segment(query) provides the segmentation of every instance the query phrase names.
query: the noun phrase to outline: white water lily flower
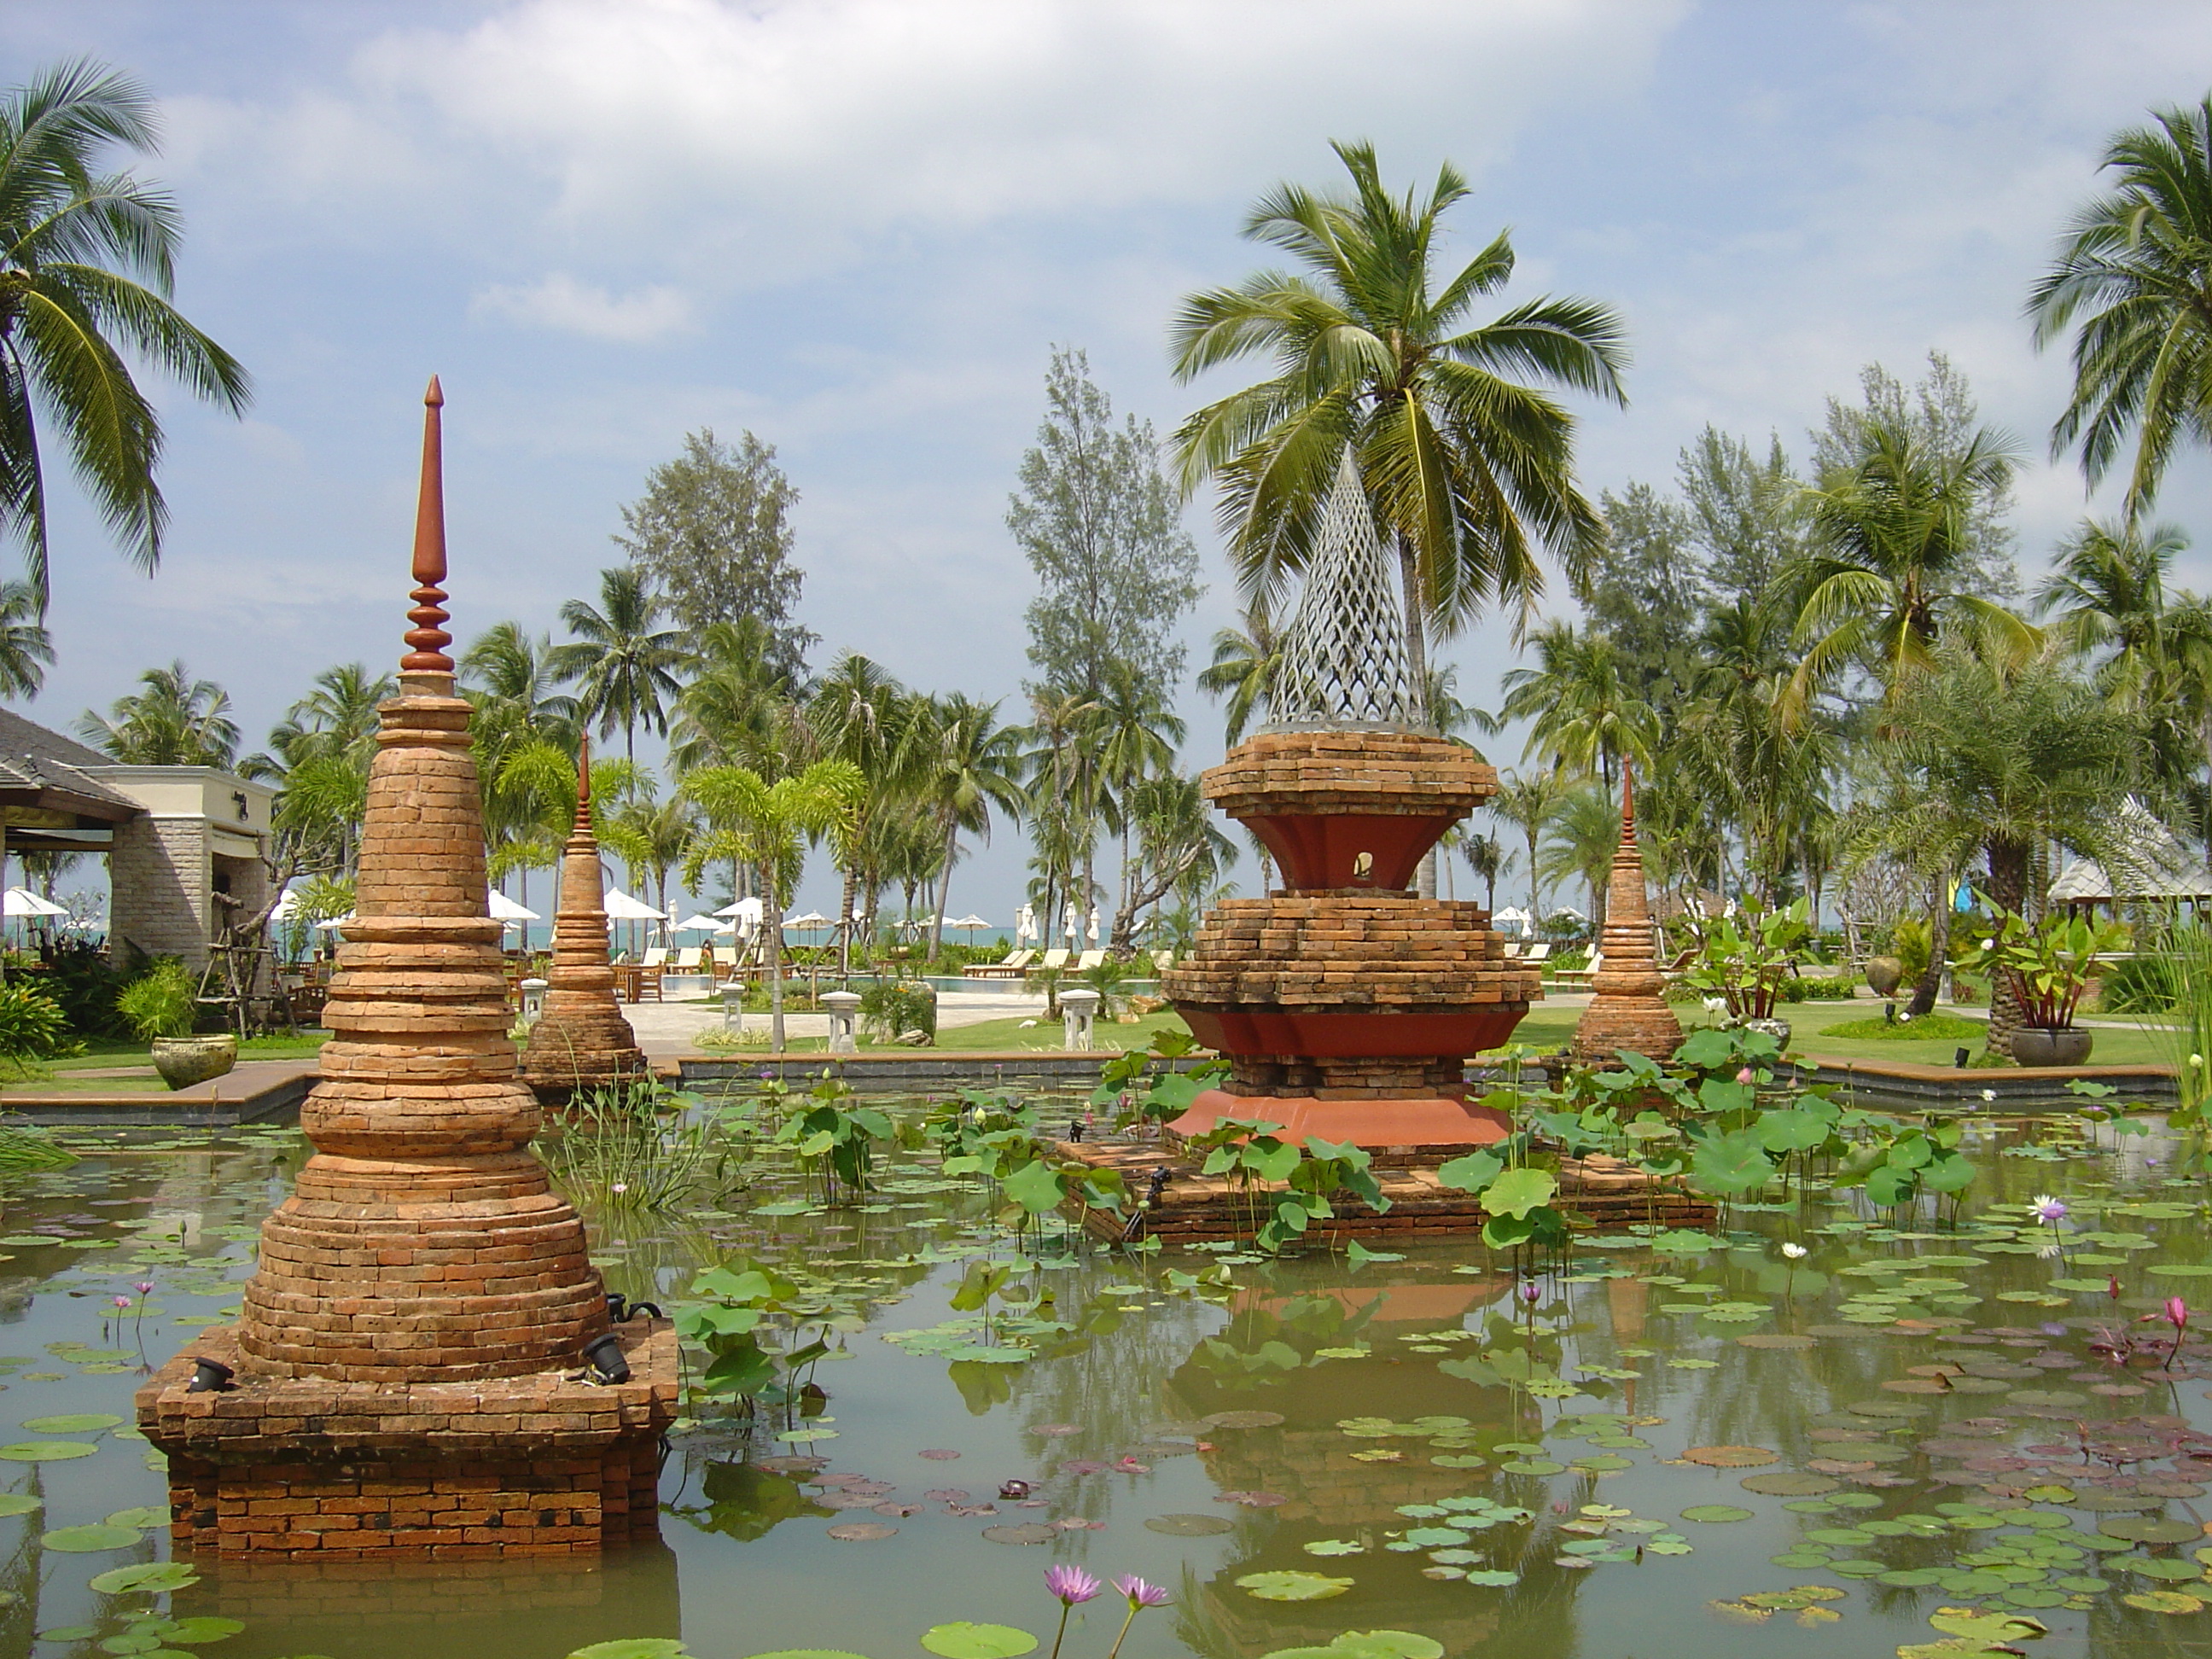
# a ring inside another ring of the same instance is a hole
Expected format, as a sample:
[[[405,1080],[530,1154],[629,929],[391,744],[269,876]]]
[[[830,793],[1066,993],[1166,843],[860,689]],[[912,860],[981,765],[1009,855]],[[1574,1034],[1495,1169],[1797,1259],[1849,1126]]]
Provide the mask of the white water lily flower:
[[[1984,1088],[1981,1092],[1981,1097],[1985,1103],[1992,1103],[1997,1098],[1994,1088]]]
[[[1788,1258],[1793,1261],[1803,1259],[1808,1253],[1807,1247],[1794,1242],[1785,1242],[1780,1247],[1783,1254]]]
[[[2192,1066],[2202,1067],[2204,1063],[2203,1055],[2197,1054],[2191,1054],[2189,1058],[2189,1062]]]

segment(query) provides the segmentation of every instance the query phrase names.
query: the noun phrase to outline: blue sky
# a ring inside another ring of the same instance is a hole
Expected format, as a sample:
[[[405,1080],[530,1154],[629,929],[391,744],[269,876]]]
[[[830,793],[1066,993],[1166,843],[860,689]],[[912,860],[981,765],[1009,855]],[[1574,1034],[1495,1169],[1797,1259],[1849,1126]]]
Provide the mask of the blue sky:
[[[1636,358],[1626,412],[1589,410],[1582,457],[1589,490],[1671,475],[1675,453],[1706,422],[1792,447],[1870,360],[1908,375],[1940,348],[2034,455],[2014,516],[2027,571],[2086,507],[2078,473],[2040,457],[2067,379],[2062,358],[2033,352],[2019,307],[2112,130],[2212,88],[2212,9],[2199,4],[1696,4],[1680,0],[1066,4],[883,0],[732,5],[702,0],[137,4],[17,0],[0,13],[0,74],[89,53],[141,76],[166,106],[168,150],[143,169],[173,185],[189,220],[180,300],[258,379],[256,408],[240,423],[172,401],[170,552],[152,582],[130,570],[71,499],[61,509],[53,624],[62,659],[30,715],[60,726],[172,656],[229,686],[254,740],[325,665],[397,654],[420,387],[434,369],[447,386],[453,610],[463,636],[509,615],[540,629],[612,558],[617,507],[690,428],[751,428],[775,446],[803,496],[796,518],[809,626],[919,684],[1018,701],[1029,574],[1000,522],[1054,342],[1082,344],[1115,402],[1170,428],[1200,394],[1168,376],[1164,325],[1178,297],[1261,262],[1234,233],[1246,205],[1278,179],[1332,182],[1331,137],[1369,137],[1401,184],[1451,157],[1476,186],[1456,220],[1464,252],[1511,224],[1522,264],[1509,300],[1549,290],[1603,297],[1627,316]],[[1019,886],[1018,838],[1006,835],[956,883],[953,906],[1004,920]],[[1495,624],[1456,642],[1462,693],[1491,699],[1511,649]],[[1194,654],[1234,605],[1202,501],[1190,509],[1214,586],[1189,628]],[[2192,458],[2168,485],[2163,514],[2201,530],[2212,470]],[[1218,757],[1218,720],[1193,693],[1191,763]],[[2212,532],[2185,576],[2212,586]],[[801,901],[831,896],[817,870]]]

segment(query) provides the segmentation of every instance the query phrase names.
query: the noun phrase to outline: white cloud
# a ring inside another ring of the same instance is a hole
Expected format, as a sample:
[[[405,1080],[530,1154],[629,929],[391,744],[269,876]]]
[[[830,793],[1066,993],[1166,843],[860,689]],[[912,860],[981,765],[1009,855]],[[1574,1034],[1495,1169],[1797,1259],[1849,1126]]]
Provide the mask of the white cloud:
[[[554,272],[529,285],[492,285],[479,291],[471,301],[471,315],[500,317],[525,325],[626,343],[647,343],[688,328],[693,317],[686,297],[675,288],[656,284],[618,296],[599,286],[581,283],[563,272]]]

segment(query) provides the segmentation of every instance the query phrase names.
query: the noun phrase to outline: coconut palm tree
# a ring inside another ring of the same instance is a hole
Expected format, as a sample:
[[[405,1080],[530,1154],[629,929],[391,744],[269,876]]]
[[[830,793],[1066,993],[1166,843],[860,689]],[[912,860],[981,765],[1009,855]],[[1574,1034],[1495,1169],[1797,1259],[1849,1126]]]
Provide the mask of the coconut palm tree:
[[[1566,790],[1547,822],[1548,834],[1540,849],[1540,860],[1543,876],[1556,881],[1569,877],[1580,878],[1587,890],[1593,933],[1603,931],[1609,869],[1620,840],[1620,814],[1617,801],[1604,787],[1584,787]]]
[[[1511,872],[1518,856],[1505,850],[1495,832],[1481,836],[1467,835],[1462,843],[1462,851],[1472,872],[1486,884],[1485,912],[1495,912],[1495,889],[1499,879]]]
[[[1815,551],[1790,574],[1798,599],[1791,641],[1804,652],[1787,692],[1787,717],[1801,722],[1815,690],[1850,665],[1872,674],[1889,699],[1907,679],[1932,667],[1938,637],[1946,629],[1965,630],[1987,653],[2017,668],[2031,658],[2042,643],[2038,630],[2011,611],[1957,585],[1971,568],[1974,513],[1978,503],[2004,489],[2017,460],[2004,436],[1984,428],[1951,454],[1902,422],[1870,416],[1859,426],[1859,451],[1852,465],[1834,470],[1807,497]]]
[[[1495,817],[1520,829],[1525,839],[1530,881],[1529,908],[1534,922],[1542,918],[1541,886],[1545,873],[1539,854],[1542,835],[1566,793],[1566,784],[1556,771],[1540,771],[1520,775],[1507,774],[1501,779],[1498,792],[1488,805]]]
[[[596,718],[603,738],[620,726],[625,737],[625,757],[635,763],[635,732],[640,724],[664,734],[667,729],[666,708],[682,689],[673,670],[685,654],[676,632],[653,629],[664,608],[641,570],[627,563],[601,571],[599,607],[578,599],[565,602],[560,617],[576,640],[554,648],[550,664],[558,679],[578,683],[580,708],[586,720]]]
[[[1187,736],[1187,724],[1165,703],[1158,683],[1114,664],[1087,723],[1087,744],[1095,748],[1099,772],[1111,805],[1114,827],[1121,840],[1121,889],[1110,935],[1126,946],[1133,931],[1122,921],[1135,904],[1135,866],[1131,856],[1133,834],[1136,828],[1127,797],[1145,780],[1172,771],[1178,744]]]
[[[711,623],[700,634],[697,647],[685,666],[689,679],[677,696],[672,725],[671,764],[680,773],[708,764],[743,764],[768,776],[783,772],[812,740],[798,712],[800,692],[776,665],[775,635],[757,617]]]
[[[1185,490],[1219,479],[1222,524],[1247,589],[1267,592],[1301,566],[1346,443],[1352,445],[1366,495],[1400,557],[1413,684],[1426,690],[1426,633],[1449,634],[1492,602],[1525,611],[1543,585],[1535,550],[1544,547],[1577,578],[1604,543],[1601,520],[1574,483],[1572,414],[1528,380],[1622,404],[1623,325],[1609,307],[1586,299],[1534,298],[1483,324],[1470,319],[1476,301],[1503,289],[1515,268],[1510,237],[1503,233],[1438,288],[1431,268],[1443,215],[1468,193],[1464,177],[1447,163],[1427,193],[1394,198],[1383,188],[1371,145],[1334,144],[1354,185],[1350,196],[1325,195],[1285,183],[1255,204],[1243,234],[1285,251],[1300,270],[1261,270],[1239,285],[1188,296],[1172,327],[1176,376],[1185,383],[1218,366],[1261,353],[1273,356],[1275,376],[1207,404],[1185,420],[1175,437]]]
[[[106,718],[88,709],[76,723],[77,735],[125,764],[203,766],[227,769],[233,764],[240,730],[231,717],[229,694],[213,681],[193,678],[180,659],[166,668],[148,669],[138,677],[143,691],[117,700]]]
[[[240,364],[170,305],[181,221],[167,192],[125,172],[101,172],[111,145],[154,154],[160,136],[153,99],[136,82],[81,59],[46,70],[22,86],[0,92],[0,526],[22,541],[35,612],[43,615],[49,591],[50,530],[38,412],[51,421],[94,505],[131,562],[150,574],[159,565],[168,511],[155,477],[165,440],[159,413],[133,380],[126,353],[161,368],[196,396],[238,415],[249,403],[249,378]]]
[[[540,745],[556,757],[574,751],[581,729],[577,700],[555,690],[554,648],[548,635],[532,636],[515,621],[497,623],[471,643],[459,661],[464,694],[472,704],[472,748],[481,786],[489,877],[496,884],[511,873],[520,875],[519,898],[528,905],[528,871],[556,864],[566,822],[548,823],[546,801],[521,786],[517,757]],[[550,763],[541,756],[528,770],[543,776]]]
[[[2051,572],[2035,592],[2036,615],[2048,617],[2054,642],[2072,657],[2094,659],[2097,680],[2116,702],[2137,708],[2175,695],[2174,678],[2191,654],[2196,606],[2170,607],[2166,586],[2175,558],[2190,546],[2187,533],[2176,525],[2159,524],[2148,527],[2089,520],[2059,545]]]
[[[726,859],[755,866],[761,873],[770,1003],[771,1048],[779,1053],[784,1047],[781,923],[787,897],[803,866],[805,842],[828,834],[851,842],[870,785],[860,768],[841,758],[817,762],[800,773],[769,782],[747,767],[720,766],[700,769],[684,780],[683,793],[706,817],[706,831],[694,837],[684,863],[685,885],[695,888],[710,860]]]
[[[839,925],[842,969],[849,971],[854,911],[860,891],[870,819],[890,807],[910,781],[916,757],[906,742],[909,707],[899,682],[861,653],[842,653],[808,699],[805,722],[823,757],[847,762],[857,769],[867,786],[834,848],[843,879]]]
[[[1196,676],[1197,685],[1210,696],[1224,698],[1224,747],[1235,747],[1255,718],[1267,711],[1281,648],[1281,635],[1273,625],[1264,594],[1250,596],[1243,609],[1240,627],[1219,629],[1212,635],[1211,664]]]
[[[1529,719],[1533,724],[1523,754],[1550,753],[1558,767],[1577,777],[1595,774],[1610,796],[1623,757],[1648,762],[1659,733],[1656,714],[1639,692],[1615,642],[1607,634],[1578,631],[1568,622],[1547,623],[1533,637],[1539,666],[1508,671],[1502,682],[1506,693],[1500,712],[1506,720]]]
[[[2079,209],[2048,272],[2033,286],[2027,307],[2039,348],[2073,331],[2074,390],[2051,435],[2053,456],[2077,446],[2085,473],[2093,486],[2110,471],[2131,430],[2136,437],[2124,506],[2130,522],[2147,512],[2179,442],[2212,441],[2212,94],[2197,106],[2154,111],[2154,125],[2124,130],[2107,146],[2100,166],[2113,175],[2112,187]]]
[[[957,693],[930,701],[926,716],[915,722],[919,738],[915,786],[917,800],[942,828],[944,844],[931,940],[932,955],[940,949],[952,871],[960,856],[958,839],[963,831],[988,840],[994,806],[1018,823],[1026,801],[1021,785],[1020,731],[998,722],[999,702],[979,703]]]
[[[46,669],[56,660],[50,635],[41,618],[43,607],[38,591],[27,581],[10,580],[0,583],[0,697],[33,699],[43,686]]]
[[[698,826],[696,812],[690,801],[679,793],[662,802],[642,793],[623,805],[609,819],[599,837],[629,867],[633,884],[652,890],[654,907],[669,915],[668,878],[670,872],[684,863]]]

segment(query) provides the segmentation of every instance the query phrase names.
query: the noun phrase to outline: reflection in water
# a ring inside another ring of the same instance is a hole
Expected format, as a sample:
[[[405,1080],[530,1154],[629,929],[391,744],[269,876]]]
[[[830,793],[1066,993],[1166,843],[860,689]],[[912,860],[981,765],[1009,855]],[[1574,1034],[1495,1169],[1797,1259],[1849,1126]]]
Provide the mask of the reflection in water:
[[[2132,1324],[2207,1263],[2200,1192],[2166,1181],[2155,1140],[2113,1158],[2014,1132],[1977,1137],[1978,1182],[1965,1231],[1893,1232],[1828,1194],[1790,1212],[1739,1212],[1710,1239],[1685,1235],[1662,1256],[1628,1237],[1584,1238],[1528,1306],[1477,1246],[1452,1240],[1355,1266],[1328,1254],[1272,1262],[1217,1251],[1132,1258],[1032,1237],[991,1310],[996,1341],[1035,1340],[1027,1364],[961,1357],[981,1334],[949,1300],[975,1261],[1013,1261],[1014,1241],[989,1227],[981,1182],[945,1178],[928,1154],[902,1153],[863,1205],[824,1212],[773,1161],[750,1174],[737,1213],[592,1214],[593,1247],[615,1289],[671,1305],[703,1266],[756,1259],[793,1277],[839,1345],[805,1426],[701,1412],[678,1431],[665,1478],[665,1543],[590,1561],[359,1569],[211,1565],[173,1611],[244,1620],[224,1656],[556,1659],[590,1640],[679,1634],[699,1659],[818,1647],[896,1659],[930,1624],[963,1618],[1051,1631],[1040,1571],[1057,1560],[1176,1586],[1175,1617],[1139,1620],[1123,1659],[1247,1659],[1358,1629],[1407,1628],[1485,1659],[1765,1659],[1781,1638],[1814,1659],[1855,1659],[1929,1639],[1935,1607],[2013,1601],[2051,1625],[2045,1659],[2191,1650],[2212,1612],[2168,1619],[2124,1598],[2196,1579],[2191,1427],[2206,1427],[2212,1347],[2125,1369],[2090,1352],[2095,1322]],[[52,1435],[26,1425],[60,1413],[126,1414],[143,1363],[159,1363],[234,1303],[261,1217],[285,1187],[297,1136],[144,1139],[12,1187],[0,1277],[0,1446]],[[44,1500],[1,1528],[0,1656],[30,1652],[33,1631],[92,1628],[45,1653],[91,1656],[121,1627],[92,1576],[161,1553],[155,1528],[126,1547],[81,1554],[41,1547],[41,1535],[163,1502],[163,1476],[129,1434],[81,1430],[94,1455],[0,1466],[0,1491]],[[2045,1261],[1998,1206],[2057,1188],[2075,1208],[2065,1260]],[[1237,1581],[1285,1572],[1351,1580],[1328,1601],[1260,1600]],[[1114,1632],[1098,1604],[1079,1616],[1068,1653],[1097,1659]],[[154,1281],[149,1311],[103,1339],[114,1294]],[[1782,1609],[1741,1600],[1802,1585],[1819,1595]]]

